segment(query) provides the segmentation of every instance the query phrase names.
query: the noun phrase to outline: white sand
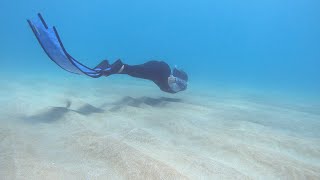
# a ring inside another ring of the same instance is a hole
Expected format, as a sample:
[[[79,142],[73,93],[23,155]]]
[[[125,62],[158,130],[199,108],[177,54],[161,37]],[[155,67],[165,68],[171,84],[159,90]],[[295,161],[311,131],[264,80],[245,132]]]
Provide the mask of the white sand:
[[[115,78],[94,80],[76,76],[66,79],[54,80],[43,77],[13,81],[2,80],[0,117],[0,179],[320,179],[320,116],[319,107],[312,104],[292,104],[280,100],[276,101],[243,94],[216,92],[212,89],[200,93],[191,88],[188,92],[175,95],[162,94],[155,86],[144,81],[130,81],[130,85],[124,86],[127,79]]]

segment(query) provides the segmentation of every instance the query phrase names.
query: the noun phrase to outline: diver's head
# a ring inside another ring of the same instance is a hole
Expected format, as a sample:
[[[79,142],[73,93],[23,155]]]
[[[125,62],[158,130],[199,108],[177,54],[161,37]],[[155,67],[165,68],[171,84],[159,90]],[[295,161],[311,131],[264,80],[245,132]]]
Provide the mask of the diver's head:
[[[188,81],[188,75],[182,70],[180,70],[176,68],[174,68],[171,77],[169,79],[169,85],[170,87],[174,92],[178,92],[183,91],[187,89]]]
[[[187,82],[188,80],[188,76],[186,72],[182,70],[180,70],[175,67],[173,70],[172,75]]]

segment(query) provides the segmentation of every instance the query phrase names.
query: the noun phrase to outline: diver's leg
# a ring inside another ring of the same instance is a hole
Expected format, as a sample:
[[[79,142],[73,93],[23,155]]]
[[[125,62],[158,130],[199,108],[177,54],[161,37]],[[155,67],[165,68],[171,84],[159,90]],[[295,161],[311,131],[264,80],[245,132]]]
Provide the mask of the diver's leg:
[[[171,74],[171,70],[168,64],[162,61],[150,61],[140,65],[132,65],[124,64],[120,61],[122,60],[117,60],[116,62],[112,64],[110,68],[102,73],[104,76],[108,76],[114,74],[126,74],[133,77],[145,79],[153,81],[160,89],[168,93],[170,88],[168,84],[168,79]]]
[[[105,76],[109,76],[113,74],[117,74],[121,73],[124,67],[124,65],[120,59],[116,61],[112,64],[108,66],[108,68],[103,71],[103,75]]]
[[[168,83],[168,78],[171,74],[171,70],[168,64],[162,61],[150,61],[140,65],[133,65],[123,64],[121,60],[118,60],[114,63],[113,63],[109,69],[103,72],[103,76],[108,76],[114,74],[126,74],[133,77],[145,79],[153,81],[156,84],[160,87],[166,87]]]
[[[128,74],[128,75],[133,77],[151,80],[155,82],[163,81],[167,81],[167,78],[170,76],[171,72],[170,68],[168,64],[162,61],[150,61],[140,65],[130,65],[124,64],[124,67],[121,73],[122,74]]]

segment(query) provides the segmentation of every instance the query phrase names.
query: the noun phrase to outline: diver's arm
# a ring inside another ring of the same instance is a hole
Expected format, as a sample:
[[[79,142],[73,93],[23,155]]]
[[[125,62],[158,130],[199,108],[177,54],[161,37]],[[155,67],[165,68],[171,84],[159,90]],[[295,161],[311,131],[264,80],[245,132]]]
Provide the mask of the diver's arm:
[[[187,82],[181,79],[176,77],[176,83],[181,86],[186,87],[187,86]]]
[[[187,85],[187,82],[179,78],[175,77],[172,75],[171,74],[168,78],[168,84],[172,91],[177,92],[181,91],[182,90],[186,89]],[[186,87],[183,89],[181,89],[181,87]]]
[[[172,75],[171,74],[168,78],[168,84],[171,84],[176,82],[176,77],[175,77]]]

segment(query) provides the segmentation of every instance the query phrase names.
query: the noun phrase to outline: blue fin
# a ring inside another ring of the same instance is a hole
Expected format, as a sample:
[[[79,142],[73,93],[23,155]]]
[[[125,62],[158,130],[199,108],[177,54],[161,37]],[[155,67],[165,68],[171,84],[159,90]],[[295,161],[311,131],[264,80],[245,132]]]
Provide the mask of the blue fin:
[[[35,18],[31,20],[27,20],[29,24],[40,44],[50,59],[63,69],[72,73],[78,74],[82,74],[95,78],[99,77],[102,75],[102,71],[97,69],[92,69],[82,64],[78,61],[73,58],[65,49],[62,43],[57,31],[55,27],[49,27],[44,20],[41,15],[42,14],[37,14],[39,15]]]

